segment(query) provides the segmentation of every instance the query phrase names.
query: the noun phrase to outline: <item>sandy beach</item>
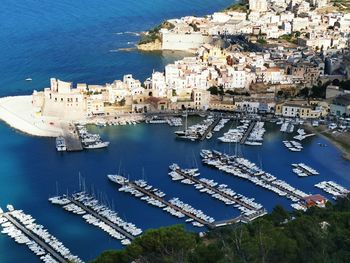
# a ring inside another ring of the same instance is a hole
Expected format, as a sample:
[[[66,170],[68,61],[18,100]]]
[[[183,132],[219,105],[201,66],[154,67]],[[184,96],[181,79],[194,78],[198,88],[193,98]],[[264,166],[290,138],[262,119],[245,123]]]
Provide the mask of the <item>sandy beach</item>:
[[[350,135],[347,133],[342,133],[329,131],[326,126],[322,125],[318,127],[313,127],[310,125],[306,125],[305,128],[308,132],[315,133],[321,136],[326,139],[336,147],[342,152],[342,157],[345,159],[350,161]]]
[[[62,134],[63,132],[60,121],[56,119],[43,117],[33,108],[32,103],[32,96],[30,95],[28,96],[20,96],[8,97],[0,98],[0,120],[4,121],[10,126],[17,130],[34,136],[51,137],[56,137]]]

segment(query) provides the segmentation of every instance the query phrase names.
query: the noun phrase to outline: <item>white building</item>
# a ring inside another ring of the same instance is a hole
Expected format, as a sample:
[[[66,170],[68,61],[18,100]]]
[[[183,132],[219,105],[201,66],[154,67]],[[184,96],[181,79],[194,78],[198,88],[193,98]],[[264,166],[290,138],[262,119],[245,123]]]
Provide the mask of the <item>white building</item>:
[[[266,12],[268,9],[267,0],[249,0],[249,8],[251,11],[262,12]]]

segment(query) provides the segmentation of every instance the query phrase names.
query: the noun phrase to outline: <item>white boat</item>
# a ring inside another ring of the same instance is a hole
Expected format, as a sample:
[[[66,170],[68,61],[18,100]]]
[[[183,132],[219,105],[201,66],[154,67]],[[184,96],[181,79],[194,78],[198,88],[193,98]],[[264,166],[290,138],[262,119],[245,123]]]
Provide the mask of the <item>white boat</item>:
[[[247,141],[246,140],[245,145],[256,146],[260,146],[263,144],[260,142],[251,141]]]
[[[206,139],[211,139],[212,137],[212,133],[210,132],[206,135]]]
[[[115,183],[122,185],[124,185],[130,181],[126,178],[122,176],[118,175],[107,175],[108,179]]]
[[[65,151],[67,150],[65,140],[62,136],[60,136],[56,138],[56,147],[57,151]]]
[[[96,142],[92,144],[82,146],[86,149],[98,149],[105,148],[109,146],[110,142],[106,142],[98,141],[100,142]]]
[[[27,81],[32,81],[32,78],[28,78],[24,79]]]

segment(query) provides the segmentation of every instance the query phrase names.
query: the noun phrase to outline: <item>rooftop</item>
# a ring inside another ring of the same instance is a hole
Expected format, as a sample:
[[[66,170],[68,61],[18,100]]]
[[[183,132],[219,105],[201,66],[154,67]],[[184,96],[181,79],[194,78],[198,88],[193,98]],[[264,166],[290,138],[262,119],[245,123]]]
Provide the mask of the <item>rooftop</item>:
[[[346,95],[342,95],[335,98],[332,103],[333,104],[345,106],[349,106],[350,104],[350,94],[344,94]]]

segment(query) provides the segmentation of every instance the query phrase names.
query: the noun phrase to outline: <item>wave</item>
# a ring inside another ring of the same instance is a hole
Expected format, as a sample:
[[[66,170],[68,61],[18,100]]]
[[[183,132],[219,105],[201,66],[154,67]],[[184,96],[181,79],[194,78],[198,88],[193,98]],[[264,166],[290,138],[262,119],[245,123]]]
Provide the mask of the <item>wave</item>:
[[[140,33],[139,32],[135,32],[128,31],[124,32],[118,32],[113,34],[120,35],[129,35],[140,36]]]
[[[130,35],[140,36],[140,33],[138,32],[134,32],[126,31],[125,34],[132,34]]]

